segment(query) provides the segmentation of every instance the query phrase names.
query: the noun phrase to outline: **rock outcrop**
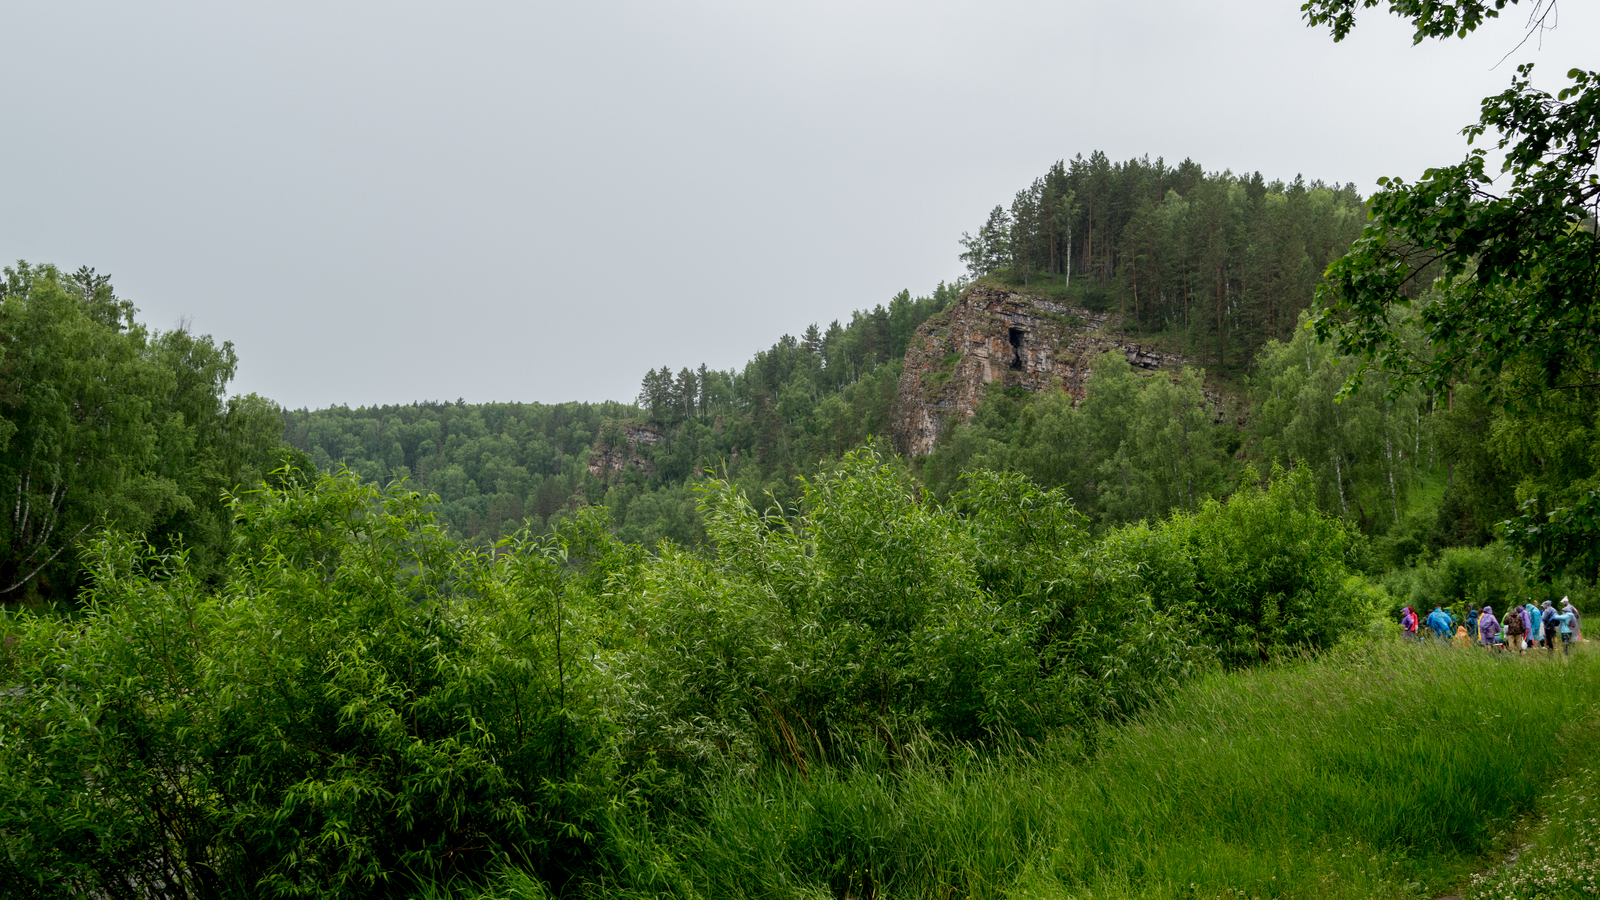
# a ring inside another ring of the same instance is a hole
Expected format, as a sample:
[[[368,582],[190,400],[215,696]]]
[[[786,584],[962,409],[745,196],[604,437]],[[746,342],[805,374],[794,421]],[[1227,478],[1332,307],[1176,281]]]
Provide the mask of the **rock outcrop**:
[[[1107,314],[1064,305],[1027,294],[978,285],[967,292],[953,307],[929,319],[918,329],[907,352],[892,415],[896,449],[911,456],[929,453],[943,430],[951,424],[968,420],[990,385],[1015,386],[1034,392],[1058,387],[1082,401],[1094,361],[1107,351],[1120,351],[1137,370],[1175,370],[1189,360],[1160,352],[1105,332]]]
[[[633,423],[622,423],[618,434],[603,434],[593,447],[586,463],[591,474],[603,478],[632,469],[643,473],[648,476],[655,474],[655,465],[639,453],[639,445],[651,445],[661,443],[665,438],[661,433],[649,427]]]

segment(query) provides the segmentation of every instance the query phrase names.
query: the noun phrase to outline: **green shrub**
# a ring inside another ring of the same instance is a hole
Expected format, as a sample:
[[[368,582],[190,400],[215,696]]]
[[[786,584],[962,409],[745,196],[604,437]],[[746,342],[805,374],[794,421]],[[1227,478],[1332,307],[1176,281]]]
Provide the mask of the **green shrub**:
[[[897,745],[896,734],[928,732],[947,740],[988,740],[1011,733],[1039,737],[1059,727],[1088,734],[1107,718],[1132,713],[1204,668],[1210,655],[1190,642],[1176,614],[1156,608],[1142,582],[1096,549],[1080,515],[1060,491],[1043,491],[1021,476],[980,473],[967,476],[948,508],[920,493],[904,472],[865,450],[845,457],[837,469],[807,483],[800,514],[762,513],[726,484],[708,486],[704,516],[718,553],[714,561],[671,550],[613,589],[632,597],[620,629],[641,638],[614,662],[629,678],[630,704],[620,719],[630,757],[652,752],[682,771],[706,772],[709,763],[751,772],[773,759],[802,771],[877,744]]]
[[[513,847],[555,875],[586,854],[598,780],[595,749],[605,740],[604,683],[592,667],[578,665],[584,622],[562,606],[562,544],[525,545],[497,561],[454,549],[423,509],[423,497],[335,480],[266,493],[240,506],[229,584],[210,592],[190,572],[184,555],[157,556],[135,542],[108,535],[93,546],[96,579],[82,623],[35,618],[23,634],[22,664],[0,711],[0,878],[26,895],[140,897],[162,887],[170,896],[364,897],[402,892],[412,876],[476,870]]]
[[[1582,611],[1586,609],[1594,596],[1594,586],[1578,577],[1567,575],[1546,584],[1532,577],[1502,543],[1495,543],[1480,547],[1451,547],[1441,552],[1436,559],[1409,568],[1395,570],[1385,575],[1383,583],[1393,598],[1389,614],[1397,618],[1401,606],[1408,605],[1420,610],[1428,610],[1438,605],[1464,618],[1470,606],[1482,607],[1486,603],[1502,611],[1512,603],[1558,601],[1564,596],[1570,597]]]
[[[1364,624],[1369,614],[1346,584],[1363,550],[1361,538],[1342,522],[1319,511],[1309,473],[1303,467],[1286,472],[1276,469],[1266,487],[1243,486],[1225,501],[1210,500],[1195,514],[1178,514],[1160,524],[1131,526],[1107,535],[1105,551],[1117,567],[1140,572],[1158,606],[1181,617],[1232,667],[1270,660],[1292,650],[1331,648],[1341,635]]]

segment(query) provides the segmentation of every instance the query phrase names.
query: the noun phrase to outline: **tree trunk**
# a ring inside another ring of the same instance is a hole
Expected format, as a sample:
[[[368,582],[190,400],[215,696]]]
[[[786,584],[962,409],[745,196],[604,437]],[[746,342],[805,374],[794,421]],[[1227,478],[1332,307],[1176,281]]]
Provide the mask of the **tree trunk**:
[[[1070,288],[1070,284],[1072,271],[1073,245],[1071,224],[1069,219],[1066,239],[1065,270],[1065,287]]]
[[[1091,275],[1095,273],[1093,251],[1093,239],[1094,229],[1093,208],[1091,205],[1087,223],[1088,227],[1088,232],[1086,236],[1086,265]]]
[[[1224,295],[1222,288],[1222,276],[1221,269],[1219,265],[1215,271],[1215,287],[1217,331],[1219,366],[1225,367],[1225,338],[1223,320]]]
[[[1334,464],[1342,514],[1347,517],[1349,509],[1342,481],[1342,468],[1340,454],[1337,448],[1337,437],[1339,430],[1342,426],[1339,420],[1337,403],[1334,407],[1334,415],[1336,428],[1335,433],[1335,443],[1330,446],[1330,450]]]
[[[1399,524],[1400,519],[1394,475],[1395,464],[1391,432],[1389,426],[1387,413],[1385,412],[1383,425],[1384,429],[1387,469],[1388,482],[1395,522]]]
[[[1340,462],[1340,456],[1336,449],[1332,449],[1330,452],[1334,465],[1342,515],[1347,517],[1349,511],[1348,504],[1342,481],[1342,468]]]

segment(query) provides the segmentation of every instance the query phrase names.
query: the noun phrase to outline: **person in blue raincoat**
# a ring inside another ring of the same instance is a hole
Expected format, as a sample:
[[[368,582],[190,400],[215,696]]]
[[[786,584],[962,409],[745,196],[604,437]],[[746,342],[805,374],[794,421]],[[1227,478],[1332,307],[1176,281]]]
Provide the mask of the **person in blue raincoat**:
[[[1436,605],[1426,618],[1426,624],[1439,640],[1447,640],[1449,636],[1455,618],[1443,610],[1442,606]]]
[[[1562,646],[1564,655],[1570,654],[1575,618],[1572,614],[1565,611],[1557,612],[1551,609],[1546,612],[1545,621],[1547,629],[1554,627],[1557,631],[1558,639]]]
[[[1540,612],[1542,622],[1544,627],[1542,645],[1553,653],[1556,644],[1560,642],[1560,624],[1559,619],[1560,613],[1555,609],[1550,601],[1546,600],[1542,605]]]

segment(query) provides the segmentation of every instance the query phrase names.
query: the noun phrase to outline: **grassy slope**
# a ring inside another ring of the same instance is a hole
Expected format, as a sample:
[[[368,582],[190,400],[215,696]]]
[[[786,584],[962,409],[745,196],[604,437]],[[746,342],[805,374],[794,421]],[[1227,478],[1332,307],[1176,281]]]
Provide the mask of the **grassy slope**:
[[[730,783],[711,797],[708,815],[647,838],[639,831],[617,836],[614,876],[595,893],[722,897],[1430,897],[1496,861],[1511,829],[1549,787],[1531,774],[1558,761],[1572,767],[1594,759],[1600,739],[1591,711],[1600,694],[1600,653],[1577,653],[1570,659],[1491,657],[1475,650],[1381,644],[1271,670],[1214,676],[1183,691],[1174,702],[1110,734],[1091,763],[1047,750],[997,759],[968,756],[894,766],[868,764]]]

